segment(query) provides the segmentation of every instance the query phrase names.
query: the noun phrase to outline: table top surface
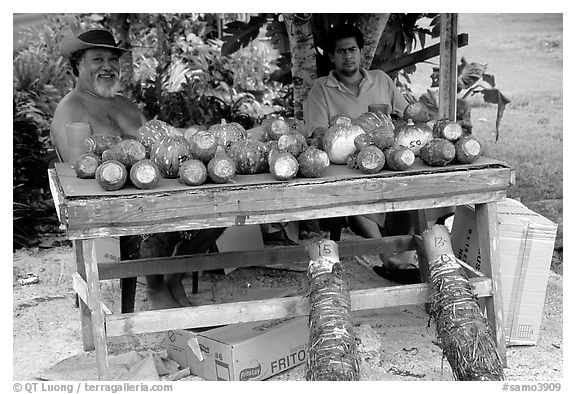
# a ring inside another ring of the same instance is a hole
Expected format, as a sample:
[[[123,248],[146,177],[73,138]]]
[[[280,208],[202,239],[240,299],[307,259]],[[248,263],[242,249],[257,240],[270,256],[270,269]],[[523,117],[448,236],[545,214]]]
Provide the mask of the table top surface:
[[[331,165],[323,176],[318,178],[296,178],[289,181],[276,181],[271,174],[236,175],[232,182],[221,184],[207,182],[199,186],[182,185],[177,179],[161,179],[158,186],[149,190],[139,190],[130,184],[117,191],[104,191],[94,179],[78,179],[69,163],[58,163],[50,173],[52,192],[60,220],[71,239],[135,234],[278,222],[328,217],[342,216],[480,203],[502,200],[512,181],[512,170],[504,162],[484,157],[472,164],[429,167],[419,160],[407,171],[384,171],[369,175],[342,165]]]
[[[381,179],[430,174],[444,174],[449,177],[451,172],[462,171],[475,171],[493,167],[508,167],[503,162],[481,156],[474,164],[454,164],[441,167],[426,166],[418,157],[412,167],[405,171],[399,171],[383,170],[376,174],[364,174],[359,170],[350,168],[345,165],[330,165],[324,175],[318,178],[304,178],[300,177],[287,181],[280,181],[273,178],[272,174],[268,173],[245,175],[237,174],[231,182],[220,184],[213,183],[208,179],[204,184],[196,186],[184,185],[176,179],[160,178],[159,184],[152,189],[146,190],[139,189],[129,183],[119,190],[113,191],[106,191],[98,185],[95,179],[81,179],[77,177],[71,165],[67,163],[56,163],[55,167],[58,181],[62,189],[62,194],[65,199],[127,196],[125,197],[151,195],[168,192],[190,192],[196,190],[213,190],[224,191],[240,187],[262,186],[275,187],[284,187],[294,185],[305,185],[322,184],[328,182],[342,182],[347,180],[364,179]]]

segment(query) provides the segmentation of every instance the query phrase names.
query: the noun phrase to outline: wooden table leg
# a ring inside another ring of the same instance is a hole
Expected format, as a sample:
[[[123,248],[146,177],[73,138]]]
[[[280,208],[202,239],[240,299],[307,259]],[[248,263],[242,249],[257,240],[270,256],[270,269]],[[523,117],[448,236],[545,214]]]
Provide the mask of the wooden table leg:
[[[105,328],[105,315],[102,302],[95,246],[95,240],[91,239],[87,240],[82,240],[82,246],[88,292],[88,304],[94,307],[91,312],[92,320],[92,332],[96,356],[96,360],[99,380],[109,380],[107,352],[107,340]]]
[[[413,224],[414,228],[414,234],[420,235],[427,229],[428,225],[427,215],[425,210],[411,211],[411,220]],[[426,283],[428,281],[429,273],[428,261],[426,260],[425,255],[417,245],[418,266],[419,264],[420,275],[422,283]]]
[[[121,286],[121,313],[133,313],[135,305],[135,297],[137,285],[137,277],[130,277],[128,278],[120,278]]]
[[[333,217],[335,218],[331,218],[327,219],[329,223],[330,230],[330,240],[337,242],[340,241],[341,237],[342,225],[343,225],[342,220],[340,217]]]
[[[94,341],[92,333],[92,318],[91,311],[81,298],[77,296],[76,301],[80,309],[81,333],[82,337],[83,349],[85,351],[90,351],[94,350]],[[86,272],[84,258],[83,244],[81,240],[74,240],[73,243],[77,271],[84,280],[86,280]]]
[[[492,278],[492,295],[486,298],[486,313],[494,333],[498,350],[504,366],[506,366],[506,342],[504,328],[503,307],[500,266],[499,242],[497,220],[497,205],[495,202],[480,204],[476,205],[477,229],[480,253],[483,262],[485,262],[487,268],[486,275]]]

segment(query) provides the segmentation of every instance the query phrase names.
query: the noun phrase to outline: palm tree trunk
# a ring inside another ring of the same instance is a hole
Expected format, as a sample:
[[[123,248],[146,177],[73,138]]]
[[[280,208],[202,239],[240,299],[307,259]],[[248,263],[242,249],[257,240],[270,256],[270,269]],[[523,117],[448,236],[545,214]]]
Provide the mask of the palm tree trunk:
[[[130,32],[131,20],[132,14],[126,13],[113,14],[110,14],[110,24],[113,29],[118,35],[117,40],[121,41],[121,47],[131,48]],[[128,51],[122,57],[121,68],[122,76],[122,80],[124,84],[126,94],[130,91],[130,87],[133,83],[134,70],[133,55],[131,51]]]
[[[303,119],[303,104],[308,94],[317,75],[314,45],[311,20],[311,14],[289,14],[285,13],[283,16],[289,38],[292,61],[292,68],[294,99],[294,116],[298,119]]]
[[[168,33],[167,35],[168,27],[167,22],[165,16],[161,14],[157,14],[155,22],[156,28],[157,39],[156,48],[156,58],[158,62],[159,66],[165,65],[169,61],[171,56],[170,51]]]
[[[368,70],[372,63],[381,36],[384,30],[390,14],[386,13],[384,14],[359,14],[357,21],[357,25],[364,35],[364,47],[362,55],[361,66]]]

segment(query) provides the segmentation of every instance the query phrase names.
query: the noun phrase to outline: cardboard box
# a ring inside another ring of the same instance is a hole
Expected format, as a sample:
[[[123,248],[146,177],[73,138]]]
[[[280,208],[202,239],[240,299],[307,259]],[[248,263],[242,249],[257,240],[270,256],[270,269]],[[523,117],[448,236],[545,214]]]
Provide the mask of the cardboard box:
[[[508,199],[497,204],[497,209],[503,306],[505,332],[508,345],[535,345],[538,340],[551,261],[554,247],[557,225],[548,219],[532,211],[516,200]],[[452,243],[455,256],[483,273],[488,275],[488,269],[481,259],[478,243],[474,208],[469,206],[460,206],[456,210],[452,227]]]
[[[243,381],[250,380],[263,380],[300,364],[307,359],[309,331],[306,317],[291,319],[281,319],[229,325],[200,332],[192,330],[178,330],[168,331],[165,342],[169,358],[179,363],[183,368],[190,367],[191,373],[209,380]]]
[[[97,238],[95,241],[95,247],[97,259],[97,262],[100,263],[117,262],[121,261],[120,246],[120,237],[108,237],[106,238]]]

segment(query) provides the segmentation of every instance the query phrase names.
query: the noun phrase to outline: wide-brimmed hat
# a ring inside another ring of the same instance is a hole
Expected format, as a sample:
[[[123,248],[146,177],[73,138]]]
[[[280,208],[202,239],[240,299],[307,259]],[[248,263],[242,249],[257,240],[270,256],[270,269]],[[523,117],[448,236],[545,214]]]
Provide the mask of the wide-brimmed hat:
[[[61,54],[66,58],[70,58],[74,52],[75,52],[92,48],[105,48],[117,50],[123,52],[129,51],[129,49],[120,47],[121,42],[116,42],[112,34],[108,30],[100,29],[93,29],[80,33],[76,37],[71,33],[66,37],[64,39],[61,45]]]

